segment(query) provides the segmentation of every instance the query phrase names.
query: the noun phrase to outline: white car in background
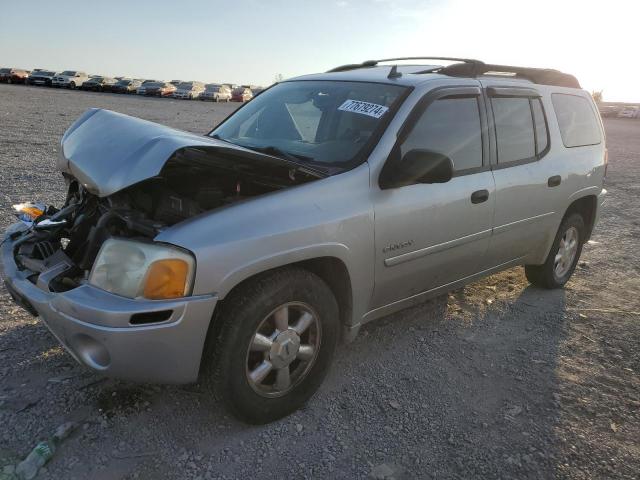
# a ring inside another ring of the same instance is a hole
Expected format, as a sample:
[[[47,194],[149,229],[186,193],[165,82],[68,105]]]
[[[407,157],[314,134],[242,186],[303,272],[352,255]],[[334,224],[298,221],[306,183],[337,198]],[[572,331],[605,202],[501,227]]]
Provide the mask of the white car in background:
[[[51,83],[52,87],[62,87],[66,88],[75,89],[81,86],[84,82],[88,81],[90,77],[84,72],[78,71],[63,71],[62,73],[52,78]]]
[[[625,107],[617,114],[618,118],[637,118],[640,114],[640,107],[636,106],[628,106],[630,107]]]
[[[207,84],[204,91],[199,97],[199,99],[204,101],[225,102],[229,102],[231,98],[232,91],[230,86],[225,84]]]
[[[203,82],[192,81],[188,82],[183,82],[178,85],[175,92],[171,96],[178,99],[194,99],[199,98],[202,93],[205,89],[205,86]]]

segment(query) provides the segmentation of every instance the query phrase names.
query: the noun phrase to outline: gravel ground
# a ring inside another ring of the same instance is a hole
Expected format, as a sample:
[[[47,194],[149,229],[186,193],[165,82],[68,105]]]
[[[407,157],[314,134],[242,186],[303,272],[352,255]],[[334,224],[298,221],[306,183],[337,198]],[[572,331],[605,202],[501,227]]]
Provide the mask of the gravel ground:
[[[0,287],[0,469],[24,458],[36,443],[70,420],[79,424],[38,478],[49,479],[77,479],[360,478],[638,478],[640,467],[640,258],[640,121],[611,119],[606,121],[609,152],[608,202],[592,242],[585,247],[579,268],[565,290],[547,291],[528,286],[521,268],[506,271],[425,304],[366,326],[353,344],[341,346],[327,380],[306,408],[283,420],[262,427],[246,426],[230,417],[196,385],[177,387],[142,385],[105,379],[76,364],[43,325],[14,305],[5,290]],[[11,224],[10,204],[33,199],[60,204],[64,196],[63,183],[54,168],[60,137],[68,125],[88,107],[102,107],[203,134],[236,106],[0,85],[0,230]]]

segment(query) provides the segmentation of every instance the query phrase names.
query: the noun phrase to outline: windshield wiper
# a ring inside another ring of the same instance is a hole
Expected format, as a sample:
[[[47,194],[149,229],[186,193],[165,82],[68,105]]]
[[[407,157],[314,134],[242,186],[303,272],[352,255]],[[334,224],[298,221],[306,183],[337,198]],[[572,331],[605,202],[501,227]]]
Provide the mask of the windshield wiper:
[[[275,146],[267,146],[265,147],[247,147],[251,149],[259,152],[277,156],[296,163],[299,163],[299,160],[314,160],[310,157],[299,154],[293,154],[289,152],[283,150]]]
[[[330,174],[325,167],[314,162],[312,157],[307,156],[300,154],[293,154],[283,150],[275,146],[270,146],[262,147],[238,144],[222,138],[219,135],[215,134],[210,137],[230,144],[260,153],[276,157],[291,163],[295,165],[294,169],[298,171],[303,171],[324,177],[328,176]]]
[[[229,143],[235,145],[234,143],[222,138],[217,134],[213,134],[215,135],[210,135],[210,139],[211,138],[222,141],[222,142]]]

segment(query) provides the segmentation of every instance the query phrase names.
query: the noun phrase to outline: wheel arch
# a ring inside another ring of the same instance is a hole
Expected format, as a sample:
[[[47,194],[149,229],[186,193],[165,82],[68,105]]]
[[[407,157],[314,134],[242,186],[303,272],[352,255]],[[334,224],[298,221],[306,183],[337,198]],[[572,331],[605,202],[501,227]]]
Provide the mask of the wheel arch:
[[[352,277],[345,261],[337,256],[329,255],[321,255],[307,258],[293,259],[279,263],[270,262],[259,268],[244,269],[240,272],[236,272],[232,281],[228,278],[223,289],[218,294],[220,299],[217,305],[209,328],[216,330],[218,321],[217,315],[226,299],[230,294],[256,278],[284,268],[296,267],[304,269],[313,273],[322,279],[328,286],[334,295],[338,304],[341,326],[349,325],[352,321],[354,300],[353,292]]]
[[[569,203],[564,212],[563,216],[558,218],[554,231],[549,233],[546,240],[539,250],[538,249],[527,264],[539,265],[544,263],[549,253],[554,241],[557,231],[565,218],[574,213],[580,214],[583,218],[586,231],[585,242],[590,239],[595,224],[597,211],[597,195],[595,192],[595,187],[590,188],[577,192],[569,198]]]
[[[322,279],[328,286],[334,295],[338,304],[340,322],[343,332],[351,320],[353,313],[353,291],[350,274],[347,266],[342,259],[332,256],[320,256],[284,264],[255,273],[244,278],[229,289],[224,296],[217,303],[208,328],[200,364],[201,372],[205,354],[209,356],[214,342],[219,336],[223,323],[220,313],[227,297],[234,291],[241,288],[249,282],[257,278],[279,270],[294,267],[301,268],[313,273]]]
[[[596,217],[597,207],[597,196],[594,194],[589,194],[573,200],[566,210],[563,219],[574,213],[578,213],[582,216],[585,226],[585,242],[590,239],[594,226]]]

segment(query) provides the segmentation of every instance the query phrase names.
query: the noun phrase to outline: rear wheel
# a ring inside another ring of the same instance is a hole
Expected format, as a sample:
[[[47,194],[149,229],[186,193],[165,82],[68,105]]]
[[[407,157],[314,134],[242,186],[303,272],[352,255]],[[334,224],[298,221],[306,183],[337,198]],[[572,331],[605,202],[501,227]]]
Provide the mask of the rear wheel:
[[[581,215],[575,213],[566,217],[561,224],[545,263],[541,265],[525,265],[525,272],[527,279],[533,284],[540,287],[551,289],[560,288],[569,280],[575,269],[580,257],[585,237],[585,230],[584,221]]]
[[[242,420],[255,424],[266,423],[290,414],[305,404],[320,386],[330,366],[339,334],[339,324],[337,303],[329,287],[313,273],[297,268],[287,268],[265,274],[249,281],[226,298],[214,320],[222,322],[217,338],[208,338],[204,361],[205,365],[203,383],[213,394],[221,398],[229,410]]]

